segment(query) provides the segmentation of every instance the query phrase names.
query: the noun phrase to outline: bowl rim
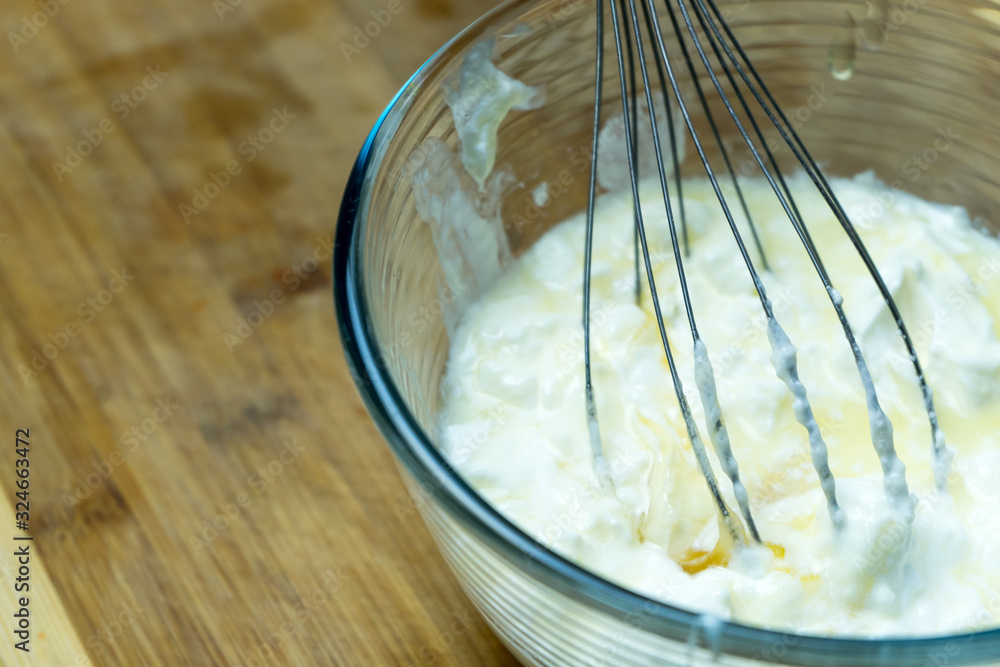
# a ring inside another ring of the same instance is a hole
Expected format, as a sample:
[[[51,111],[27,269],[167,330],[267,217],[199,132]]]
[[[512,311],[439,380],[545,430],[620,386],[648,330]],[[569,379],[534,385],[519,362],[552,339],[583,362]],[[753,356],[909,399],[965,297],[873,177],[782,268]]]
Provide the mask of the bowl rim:
[[[398,122],[411,107],[422,80],[463,45],[486,35],[489,27],[498,18],[533,6],[546,0],[505,0],[464,29],[439,49],[407,80],[382,112],[362,146],[348,178],[338,216],[332,263],[333,295],[342,347],[353,381],[371,417],[398,460],[429,495],[455,520],[511,565],[543,584],[586,606],[622,622],[642,614],[641,630],[681,644],[689,642],[702,614],[658,601],[613,583],[551,551],[515,525],[479,495],[448,462],[410,412],[385,365],[368,312],[360,250],[369,184],[379,171],[384,151],[378,150],[392,141]],[[953,665],[973,665],[1000,658],[1000,628],[963,634],[928,637],[828,637],[771,630],[722,619],[721,641],[710,643],[707,637],[697,638],[702,646],[731,656],[754,660],[779,659],[781,665],[817,666],[856,665],[860,667],[887,665],[910,667],[945,664],[932,661],[934,655]]]

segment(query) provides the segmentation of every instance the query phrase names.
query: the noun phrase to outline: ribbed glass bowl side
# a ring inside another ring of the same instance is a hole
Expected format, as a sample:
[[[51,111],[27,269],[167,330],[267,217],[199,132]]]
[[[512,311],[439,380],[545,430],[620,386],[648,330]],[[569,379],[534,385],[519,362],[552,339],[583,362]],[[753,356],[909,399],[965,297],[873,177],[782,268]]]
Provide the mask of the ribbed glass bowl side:
[[[638,605],[624,621],[609,616],[558,592],[511,564],[470,533],[430,496],[418,509],[442,553],[466,593],[494,632],[520,661],[528,666],[569,667],[580,666],[607,667],[697,667],[712,665],[723,667],[743,667],[766,664],[781,665],[780,657],[797,641],[792,635],[783,636],[762,647],[756,660],[716,654],[700,645],[706,641],[711,645],[711,626],[692,625],[692,642],[670,640],[647,630],[657,604]],[[413,497],[422,497],[423,491],[406,469],[401,466],[401,473]]]

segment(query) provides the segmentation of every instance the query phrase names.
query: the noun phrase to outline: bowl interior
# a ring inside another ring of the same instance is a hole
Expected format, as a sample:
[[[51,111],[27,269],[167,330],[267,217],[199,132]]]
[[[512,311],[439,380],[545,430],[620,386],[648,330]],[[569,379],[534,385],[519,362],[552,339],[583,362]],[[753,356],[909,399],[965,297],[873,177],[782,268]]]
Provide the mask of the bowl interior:
[[[464,311],[508,265],[553,225],[586,208],[594,110],[595,18],[593,3],[580,0],[507,2],[436,55],[403,90],[373,138],[354,217],[357,272],[375,352],[372,361],[392,383],[426,438],[433,439],[451,332]],[[992,211],[1000,196],[1000,86],[1000,11],[995,3],[958,0],[852,1],[800,0],[720,0],[717,6],[789,121],[828,176],[850,176],[871,169],[886,183],[929,200],[965,206],[980,225],[996,233],[1000,220]],[[508,112],[498,130],[495,168],[482,188],[461,167],[459,138],[445,92],[457,82],[463,58],[485,40],[492,40],[493,61],[501,71],[525,84],[544,88],[545,103],[534,110]],[[702,66],[693,78],[685,67],[667,14],[662,11],[660,21],[678,84],[700,138],[711,138],[706,112],[698,102],[695,80],[700,84],[737,172],[749,175],[761,173]],[[609,15],[605,20],[603,122],[622,114],[618,62]],[[705,175],[689,139],[681,171],[686,176]],[[786,146],[774,152],[785,173],[793,172],[798,162]],[[715,171],[725,173],[716,143],[708,139],[703,142]],[[766,138],[781,139],[767,117],[755,112]],[[536,200],[535,189],[545,185],[548,197]]]

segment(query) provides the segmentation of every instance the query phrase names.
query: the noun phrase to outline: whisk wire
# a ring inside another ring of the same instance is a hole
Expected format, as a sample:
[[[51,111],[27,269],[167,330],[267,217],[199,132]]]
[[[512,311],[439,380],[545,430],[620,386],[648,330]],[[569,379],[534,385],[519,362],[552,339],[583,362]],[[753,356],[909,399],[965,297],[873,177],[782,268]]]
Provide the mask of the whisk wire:
[[[681,232],[685,257],[690,257],[690,243],[683,194],[677,132],[662,64],[658,58],[654,58],[660,89],[662,94],[668,130],[668,136],[670,144],[675,189],[677,193],[677,205],[679,217],[681,224]],[[648,8],[644,3],[642,6],[645,24],[651,35],[653,29]]]
[[[633,214],[634,296],[636,305],[641,304],[640,256],[637,217],[637,211],[638,203]],[[631,152],[629,156],[631,172],[638,173],[639,166],[638,121],[638,106],[632,105],[631,131],[626,138],[631,146]],[[625,51],[627,55],[630,87],[629,95],[633,98],[637,95],[637,82],[630,30],[624,30],[625,44]],[[626,0],[619,0],[623,7]]]
[[[585,396],[589,438],[595,471],[601,489],[605,491],[613,491],[613,481],[610,468],[604,455],[601,439],[592,379],[590,327],[591,269],[595,202],[597,181],[597,161],[599,145],[603,75],[604,21],[603,0],[597,0],[597,12],[596,35],[597,42],[592,154],[589,182],[585,236],[582,321],[584,336]]]

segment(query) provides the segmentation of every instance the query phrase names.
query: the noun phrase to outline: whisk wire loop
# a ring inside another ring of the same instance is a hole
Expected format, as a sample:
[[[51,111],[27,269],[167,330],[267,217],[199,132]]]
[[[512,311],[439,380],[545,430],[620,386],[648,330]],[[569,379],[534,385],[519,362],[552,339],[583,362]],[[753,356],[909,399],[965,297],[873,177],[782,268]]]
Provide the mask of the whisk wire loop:
[[[730,480],[741,515],[754,541],[761,541],[724,420],[708,350],[700,334],[685,269],[685,259],[690,257],[687,221],[683,205],[678,126],[672,112],[677,109],[735,241],[764,312],[775,371],[793,397],[795,418],[806,429],[811,455],[834,527],[844,528],[846,517],[838,503],[827,448],[798,371],[797,351],[779,323],[761,277],[695,124],[668,50],[654,0],[640,0],[642,19],[635,0],[609,1],[620,87],[633,208],[636,302],[640,294],[640,254],[645,271],[654,314],[675,393],[691,446],[719,513],[720,523],[734,540],[744,541],[743,527],[723,497],[689,405],[671,347],[658,296],[639,193],[639,84],[648,113],[656,166],[684,310],[691,331],[695,377],[710,439],[720,464]],[[912,360],[931,425],[935,475],[939,490],[944,488],[950,454],[940,430],[930,390],[900,312],[868,252],[821,171],[740,46],[714,0],[664,0],[664,4],[686,70],[740,206],[762,267],[770,273],[765,249],[699,77],[698,64],[704,69],[728,115],[791,223],[827,293],[851,349],[865,395],[872,442],[882,464],[885,494],[913,510],[903,465],[895,454],[892,426],[879,403],[872,377],[842,303],[776,158],[749,102],[753,98],[778,132],[838,220],[877,285]],[[604,61],[604,0],[597,0],[597,48],[593,148],[587,209],[584,278],[584,334],[587,412],[595,469],[602,486],[614,488],[602,448],[591,371],[590,311],[593,240]],[[654,98],[658,91],[663,94],[675,195],[672,196]],[[728,95],[702,42],[706,42],[731,91]],[[657,82],[652,81],[650,59],[656,69]],[[681,230],[676,229],[675,208],[679,211]],[[743,119],[730,97],[735,94]],[[741,92],[740,81],[751,95]]]

